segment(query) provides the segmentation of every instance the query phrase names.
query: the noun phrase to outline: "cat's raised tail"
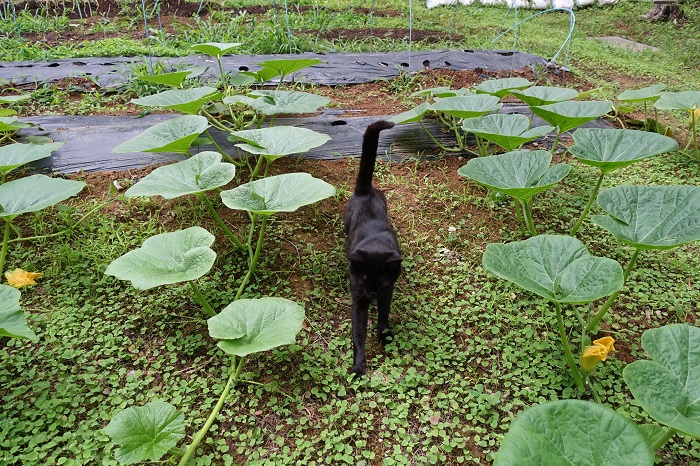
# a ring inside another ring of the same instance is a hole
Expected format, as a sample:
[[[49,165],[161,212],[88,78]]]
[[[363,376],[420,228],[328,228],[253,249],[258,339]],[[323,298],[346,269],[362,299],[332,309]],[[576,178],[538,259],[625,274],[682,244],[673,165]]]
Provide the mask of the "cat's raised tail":
[[[382,130],[393,128],[395,124],[392,122],[384,120],[380,120],[368,126],[364,134],[362,148],[360,165],[354,191],[354,195],[366,195],[372,193],[372,180],[377,153],[379,134]]]

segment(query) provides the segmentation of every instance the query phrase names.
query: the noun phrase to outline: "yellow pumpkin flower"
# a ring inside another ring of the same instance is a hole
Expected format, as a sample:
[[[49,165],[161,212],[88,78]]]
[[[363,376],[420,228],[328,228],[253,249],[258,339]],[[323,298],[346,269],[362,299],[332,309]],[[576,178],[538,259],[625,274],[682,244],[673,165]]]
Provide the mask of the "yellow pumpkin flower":
[[[694,121],[696,125],[700,123],[700,108],[696,108],[695,105],[693,108],[689,110],[690,114],[689,124],[693,124]]]
[[[614,350],[614,339],[608,336],[594,341],[592,345],[585,347],[579,362],[580,367],[587,372],[593,372],[599,361],[605,361],[608,354]]]
[[[5,276],[7,280],[9,285],[18,288],[22,287],[36,284],[35,279],[41,277],[43,274],[36,272],[28,272],[18,268],[12,271],[6,271]]]

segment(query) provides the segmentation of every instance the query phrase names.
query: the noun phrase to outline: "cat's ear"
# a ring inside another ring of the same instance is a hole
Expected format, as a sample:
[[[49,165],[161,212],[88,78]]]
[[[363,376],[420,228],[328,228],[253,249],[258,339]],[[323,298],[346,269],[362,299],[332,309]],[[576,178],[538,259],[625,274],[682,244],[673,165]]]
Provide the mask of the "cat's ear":
[[[392,251],[386,260],[386,264],[399,264],[403,261],[399,253],[395,251]]]
[[[365,258],[361,251],[360,250],[356,250],[352,252],[347,256],[350,262],[359,263],[361,264],[365,262]]]

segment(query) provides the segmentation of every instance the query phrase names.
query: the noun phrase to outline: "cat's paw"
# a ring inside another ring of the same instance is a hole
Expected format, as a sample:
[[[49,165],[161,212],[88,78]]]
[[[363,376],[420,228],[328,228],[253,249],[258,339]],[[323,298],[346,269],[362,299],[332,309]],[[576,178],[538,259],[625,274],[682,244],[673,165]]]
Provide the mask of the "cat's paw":
[[[383,345],[386,345],[392,342],[394,338],[394,333],[391,328],[387,327],[387,328],[378,331],[378,338],[379,342]]]
[[[355,377],[360,377],[366,374],[366,361],[362,361],[355,364],[350,368],[349,373],[355,375]]]

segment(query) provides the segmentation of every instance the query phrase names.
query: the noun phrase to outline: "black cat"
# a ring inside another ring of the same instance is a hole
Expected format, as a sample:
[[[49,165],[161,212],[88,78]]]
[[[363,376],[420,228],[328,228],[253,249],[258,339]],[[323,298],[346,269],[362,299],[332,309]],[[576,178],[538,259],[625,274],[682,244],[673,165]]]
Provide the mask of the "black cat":
[[[388,320],[394,285],[401,272],[401,257],[397,237],[389,223],[386,200],[384,194],[372,187],[372,181],[380,131],[394,127],[394,123],[386,121],[378,121],[368,126],[363,139],[361,161],[354,192],[349,201],[344,216],[344,225],[347,236],[345,251],[349,262],[350,287],[352,299],[352,333],[354,360],[350,372],[358,375],[364,375],[366,371],[365,342],[367,334],[368,310],[372,300],[377,300],[378,319],[377,328],[379,341],[385,345],[393,335],[389,327]]]

